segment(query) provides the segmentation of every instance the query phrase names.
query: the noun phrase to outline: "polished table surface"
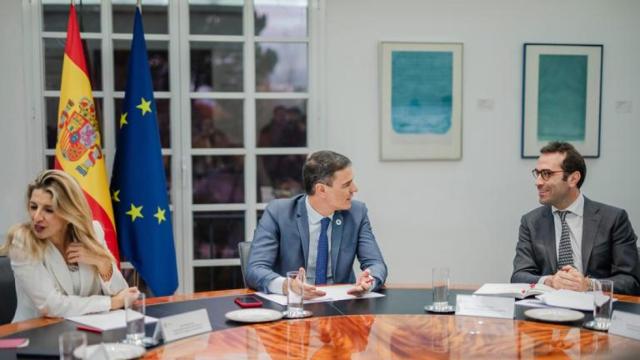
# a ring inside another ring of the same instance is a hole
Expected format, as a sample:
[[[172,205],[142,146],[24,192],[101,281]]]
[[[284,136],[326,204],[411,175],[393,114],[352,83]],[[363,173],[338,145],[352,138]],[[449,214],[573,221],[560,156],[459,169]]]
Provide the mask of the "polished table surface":
[[[238,307],[232,302],[236,295],[251,293],[246,289],[149,299],[147,314],[160,317],[206,307],[214,331],[149,349],[145,357],[150,359],[199,358],[253,358],[330,359],[353,358],[371,359],[434,358],[574,358],[637,358],[640,353],[640,341],[580,328],[581,322],[562,325],[523,320],[525,307],[517,306],[515,320],[446,315],[429,315],[422,308],[431,300],[431,291],[426,288],[389,287],[383,298],[350,300],[315,304],[307,306],[316,316],[307,319],[282,321],[263,324],[245,325],[227,321],[223,314]],[[20,358],[41,355],[55,356],[57,349],[57,334],[74,329],[74,323],[57,319],[38,319],[20,323],[0,326],[0,336],[31,338],[30,346],[16,352]],[[614,309],[640,314],[640,297],[618,296]],[[124,330],[115,330],[99,334],[87,333],[90,343],[117,341],[123,337]],[[280,310],[284,309],[280,305],[265,301],[265,307]],[[470,288],[451,291],[455,293],[471,293]],[[11,356],[10,352],[0,350],[0,357]],[[153,327],[148,327],[146,332],[151,333]]]

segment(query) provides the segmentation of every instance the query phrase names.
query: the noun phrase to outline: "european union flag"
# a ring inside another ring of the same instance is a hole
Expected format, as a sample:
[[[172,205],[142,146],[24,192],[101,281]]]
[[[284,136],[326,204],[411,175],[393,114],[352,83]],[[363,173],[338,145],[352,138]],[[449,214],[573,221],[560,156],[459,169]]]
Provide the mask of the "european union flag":
[[[178,286],[177,266],[165,176],[163,165],[151,75],[148,60],[140,9],[136,8],[132,45],[129,59],[127,84],[123,107],[119,122],[118,140],[111,185],[112,198],[121,254],[133,265],[150,288],[155,296],[163,296],[173,294]]]

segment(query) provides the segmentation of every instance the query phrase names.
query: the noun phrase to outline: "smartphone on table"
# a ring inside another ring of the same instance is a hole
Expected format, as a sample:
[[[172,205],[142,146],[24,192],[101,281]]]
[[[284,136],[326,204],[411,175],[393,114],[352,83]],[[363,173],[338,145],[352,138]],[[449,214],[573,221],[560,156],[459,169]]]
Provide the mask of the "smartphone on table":
[[[248,296],[244,296],[236,297],[234,301],[237,305],[243,308],[253,308],[260,307],[264,304],[263,303],[260,299],[255,296],[251,295],[246,295]]]

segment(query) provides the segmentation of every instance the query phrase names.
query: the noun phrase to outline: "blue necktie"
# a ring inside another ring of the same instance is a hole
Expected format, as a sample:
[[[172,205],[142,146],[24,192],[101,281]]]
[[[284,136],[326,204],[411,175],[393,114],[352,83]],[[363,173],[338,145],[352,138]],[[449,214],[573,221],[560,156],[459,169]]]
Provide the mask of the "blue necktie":
[[[327,280],[327,275],[328,255],[329,251],[328,246],[328,238],[327,233],[328,227],[331,222],[331,218],[323,218],[321,221],[321,230],[318,243],[316,264],[315,279],[315,284],[318,285],[326,284]]]

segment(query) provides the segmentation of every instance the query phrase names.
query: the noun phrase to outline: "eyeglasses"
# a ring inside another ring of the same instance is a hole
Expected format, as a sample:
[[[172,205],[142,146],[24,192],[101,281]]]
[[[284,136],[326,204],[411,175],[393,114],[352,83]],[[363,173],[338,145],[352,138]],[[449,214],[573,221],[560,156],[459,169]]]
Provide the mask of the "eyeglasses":
[[[554,171],[547,169],[537,170],[539,169],[534,169],[530,172],[536,181],[538,177],[541,176],[543,180],[547,181],[553,174],[558,173],[563,173],[566,171],[562,170]]]

